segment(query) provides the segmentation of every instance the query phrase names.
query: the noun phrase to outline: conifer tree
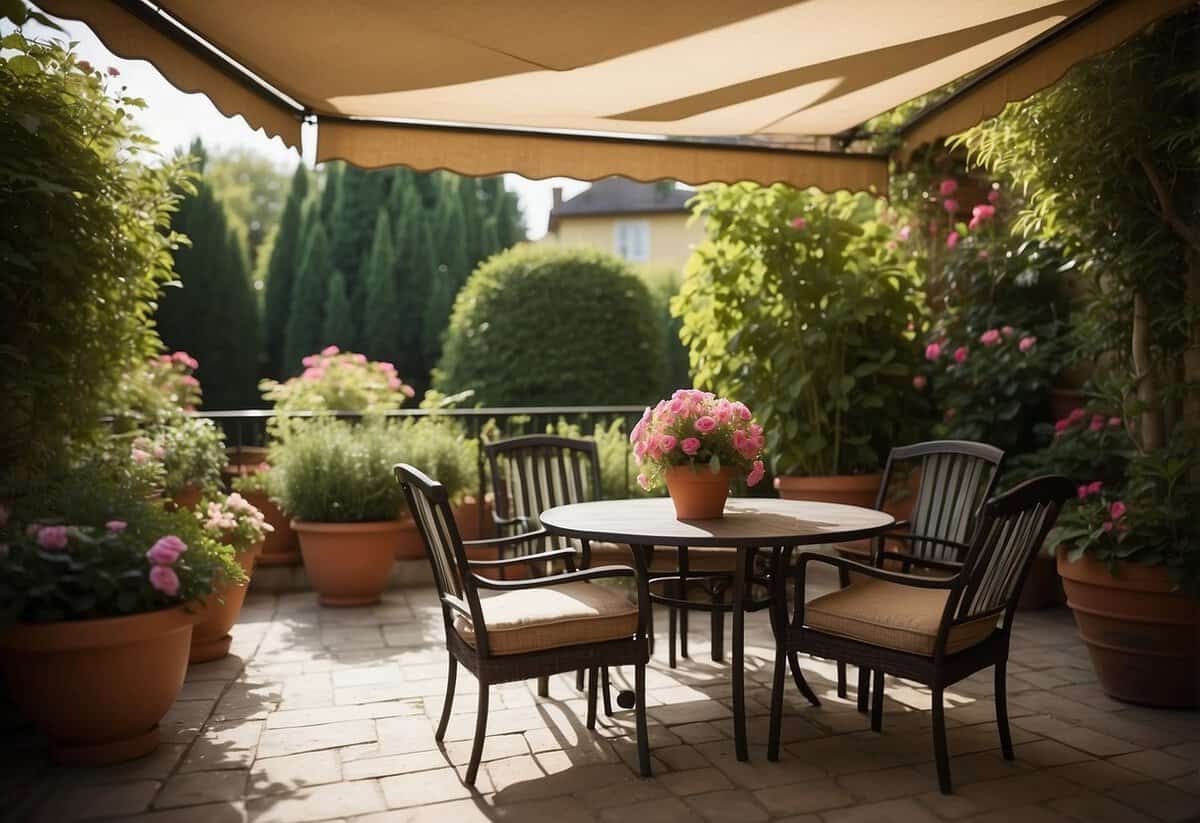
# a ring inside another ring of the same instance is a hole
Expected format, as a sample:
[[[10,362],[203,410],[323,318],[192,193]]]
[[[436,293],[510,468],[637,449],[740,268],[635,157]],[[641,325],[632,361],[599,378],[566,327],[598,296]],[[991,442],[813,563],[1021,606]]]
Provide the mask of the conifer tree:
[[[326,232],[320,220],[314,223],[293,288],[286,333],[284,368],[284,375],[292,375],[300,372],[302,358],[319,350],[324,346],[323,339],[327,281],[333,269]]]
[[[327,164],[324,184],[319,203],[319,219],[325,224],[328,232],[332,222],[340,190],[343,171],[343,164],[338,161],[332,161]]]
[[[461,219],[463,224],[464,246],[467,273],[471,272],[485,256],[481,243],[482,222],[479,207],[479,193],[477,179],[470,177],[457,177],[457,191],[459,198]]]
[[[326,285],[325,313],[322,326],[321,348],[333,344],[344,350],[357,350],[361,348],[359,337],[359,328],[354,316],[351,299],[347,292],[346,280],[340,269],[335,268]]]
[[[365,286],[366,298],[364,310],[362,351],[371,358],[395,363],[404,359],[403,310],[399,281],[400,269],[393,242],[390,215],[383,209],[378,217],[367,263]]]
[[[329,241],[334,265],[342,271],[347,281],[347,293],[353,303],[361,304],[360,277],[364,271],[363,262],[368,253],[378,212],[384,207],[384,183],[388,173],[365,170],[352,165],[345,168],[342,173],[330,229]]]
[[[264,302],[264,330],[267,376],[278,377],[283,375],[283,348],[292,288],[303,249],[304,212],[309,184],[307,172],[302,161],[296,168],[273,245],[267,271]]]
[[[403,356],[397,363],[405,380],[420,392],[429,386],[430,372],[435,361],[427,356],[425,316],[437,270],[437,260],[430,221],[420,203],[414,203],[414,209],[409,223],[406,253],[402,260],[401,296],[403,308],[402,312]]]

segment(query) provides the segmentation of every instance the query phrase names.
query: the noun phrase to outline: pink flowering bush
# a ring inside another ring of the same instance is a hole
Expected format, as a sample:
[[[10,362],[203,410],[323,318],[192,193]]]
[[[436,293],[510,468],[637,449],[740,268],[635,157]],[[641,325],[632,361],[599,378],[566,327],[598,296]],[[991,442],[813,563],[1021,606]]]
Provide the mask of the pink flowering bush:
[[[243,497],[240,493],[235,491],[227,496],[205,500],[196,510],[195,515],[206,532],[216,539],[229,544],[239,553],[250,550],[262,543],[266,535],[274,531],[274,527],[265,521],[263,513]]]
[[[630,435],[635,460],[641,469],[636,481],[646,491],[661,483],[665,470],[675,466],[706,467],[715,474],[727,466],[744,475],[748,486],[754,486],[762,480],[766,470],[762,459],[765,439],[762,427],[756,423],[750,410],[742,403],[716,397],[713,393],[681,388],[668,400],[661,400],[653,409],[647,408]]]
[[[276,434],[282,434],[287,425],[284,419],[287,413],[337,411],[363,413],[387,411],[400,408],[404,402],[414,396],[414,390],[400,378],[394,365],[384,361],[370,361],[363,354],[341,351],[335,346],[328,346],[320,352],[303,358],[304,372],[282,383],[271,379],[261,381],[259,385],[265,399],[273,403],[278,414]]]

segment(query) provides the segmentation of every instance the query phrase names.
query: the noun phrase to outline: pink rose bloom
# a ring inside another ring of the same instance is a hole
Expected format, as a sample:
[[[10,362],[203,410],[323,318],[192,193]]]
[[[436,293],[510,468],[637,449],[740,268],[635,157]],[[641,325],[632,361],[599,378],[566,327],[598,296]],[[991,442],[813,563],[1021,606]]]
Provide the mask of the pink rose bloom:
[[[1107,521],[1102,524],[1102,530],[1106,532],[1111,532],[1114,526],[1112,521]]]
[[[994,217],[996,211],[994,206],[980,204],[972,208],[972,216],[980,221],[985,221]]]
[[[997,190],[993,190],[988,193],[987,198],[989,202],[994,204],[998,202],[1001,198],[1001,193]]]
[[[677,438],[671,435],[662,435],[659,440],[659,446],[664,453],[668,453],[672,451],[677,444]]]
[[[403,385],[402,381],[396,377],[389,377],[387,384],[389,389],[392,391],[399,391]]]
[[[905,225],[899,230],[898,235],[899,239],[903,241],[909,240],[911,233],[911,226]]]
[[[694,456],[699,450],[701,446],[701,442],[698,438],[692,437],[688,437],[683,440],[681,444],[681,448],[684,453],[690,456]]]
[[[762,460],[754,460],[752,466],[751,471],[747,474],[746,482],[749,487],[757,485],[763,478],[765,474],[765,468]]]
[[[957,231],[951,231],[946,239],[946,246],[951,249],[953,249],[957,247],[960,237]]]
[[[981,219],[977,217],[972,217],[968,223],[968,229],[973,230],[977,229],[982,223]]]
[[[1069,413],[1067,420],[1072,424],[1079,422],[1086,416],[1085,410],[1081,407],[1077,407]]]
[[[110,520],[105,524],[108,531],[115,533],[119,533],[123,531],[127,528],[127,522],[119,520]]]
[[[1005,338],[1010,339],[1015,335],[1015,329],[1010,325],[1006,325],[1002,327],[1001,331]]]
[[[1089,493],[1087,485],[1080,485],[1077,489],[1077,495],[1080,500],[1088,498]]]
[[[1108,426],[1111,428],[1119,428],[1123,426],[1123,421],[1121,417],[1117,416],[1113,416],[1108,419]]]
[[[685,399],[681,398],[676,398],[671,400],[668,407],[671,412],[675,414],[679,414],[684,413],[687,407],[687,403]]]
[[[735,409],[739,417],[744,421],[749,421],[754,417],[749,409],[750,408],[739,402],[734,404]]]
[[[929,343],[925,350],[925,358],[929,361],[936,361],[941,356],[941,346],[937,343]]]
[[[368,362],[366,356],[360,353],[355,353],[352,357],[353,362],[360,364],[365,364]]]
[[[396,373],[396,367],[391,362],[385,361],[379,361],[375,365],[380,370],[387,373]]]
[[[953,356],[956,363],[960,364],[964,363],[967,359],[969,351],[968,347],[963,346],[956,349]]]
[[[147,452],[137,448],[131,450],[131,458],[135,464],[143,464],[148,460],[150,456]]]
[[[1113,521],[1123,518],[1127,511],[1127,505],[1120,501],[1114,501],[1109,508],[1109,514]]]
[[[341,350],[335,345],[329,345],[321,350],[320,354],[324,356],[330,356],[337,355]]]
[[[149,580],[152,586],[158,591],[170,597],[174,597],[178,594],[180,583],[178,576],[169,566],[161,565],[155,565],[150,569]]]
[[[637,477],[637,482],[642,489],[648,491],[650,488],[650,482],[648,478],[645,474],[639,474]]]
[[[308,368],[302,375],[302,379],[309,381],[316,381],[322,379],[324,376],[325,370],[322,368]]]
[[[107,69],[107,74],[111,77],[116,77],[120,75],[120,71],[114,66],[109,66]]]
[[[1002,341],[1002,339],[1000,331],[996,329],[989,329],[980,336],[980,341],[983,345],[988,346],[999,345]]]
[[[1098,432],[1104,429],[1107,422],[1106,418],[1101,414],[1094,414],[1089,425],[1089,430],[1093,432]]]
[[[310,355],[302,358],[302,365],[306,367],[306,368],[313,367],[319,364],[320,360],[317,355]]]
[[[803,230],[806,226],[806,219],[803,217],[796,217],[790,221],[791,227],[798,230]]]
[[[68,535],[66,526],[44,526],[38,529],[37,536],[37,542],[42,548],[53,551],[60,551],[67,548],[68,542]]]
[[[762,436],[763,432],[763,429],[761,425],[755,423],[750,425],[749,430],[749,434],[753,437],[757,438]]]
[[[413,398],[415,395],[415,389],[405,383],[400,390],[407,398]]]
[[[1087,489],[1089,494],[1097,494],[1101,492],[1103,485],[1102,481],[1097,480],[1087,485]]]
[[[165,457],[166,451],[164,447],[160,445],[156,445],[153,449],[153,456],[157,459],[162,459]]]
[[[953,194],[957,191],[958,187],[957,181],[951,178],[947,178],[942,180],[939,185],[939,192],[941,196],[946,197]]]
[[[1070,425],[1070,420],[1065,418],[1056,421],[1055,425],[1055,429],[1056,433],[1061,434],[1065,432]]]
[[[639,462],[645,455],[647,449],[646,442],[639,440],[634,443],[633,450],[635,457]]]
[[[173,535],[169,535],[161,538],[147,551],[146,556],[154,565],[171,565],[187,550],[187,545],[179,538]]]
[[[958,201],[952,198],[948,198],[943,203],[944,209],[950,214],[955,214],[959,209],[959,205]]]
[[[751,440],[743,431],[737,430],[733,432],[731,440],[733,447],[740,452],[749,447]]]
[[[1036,336],[1026,336],[1019,341],[1018,346],[1019,349],[1022,353],[1026,353],[1034,347],[1038,339]]]
[[[708,433],[713,431],[718,426],[717,422],[713,417],[706,415],[702,415],[695,421],[694,426],[697,431],[701,433]]]
[[[919,391],[924,390],[927,385],[927,378],[923,375],[917,375],[913,377],[912,383],[913,387]]]

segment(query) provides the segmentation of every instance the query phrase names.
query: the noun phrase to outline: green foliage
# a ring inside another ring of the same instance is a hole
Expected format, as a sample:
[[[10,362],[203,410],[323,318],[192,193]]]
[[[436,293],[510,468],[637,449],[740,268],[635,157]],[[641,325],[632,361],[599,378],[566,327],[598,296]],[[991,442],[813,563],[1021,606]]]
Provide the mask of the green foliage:
[[[221,430],[209,419],[181,415],[146,428],[144,433],[133,441],[131,455],[135,463],[157,461],[163,468],[163,490],[170,497],[190,487],[213,491],[221,486],[222,471],[226,463],[225,441]]]
[[[402,336],[404,356],[398,361],[418,389],[429,386],[429,376],[434,364],[426,358],[424,342],[426,308],[431,298],[437,262],[431,224],[418,200],[414,197],[409,204],[404,232],[405,243],[397,249],[401,270],[400,292],[403,312],[396,323]],[[398,228],[397,237],[402,236]]]
[[[457,298],[434,387],[451,394],[473,388],[476,400],[485,405],[532,404],[536,405],[646,402],[662,383],[664,357],[661,334],[648,290],[626,264],[611,256],[592,251],[522,245],[493,257],[477,268]]]
[[[0,542],[9,547],[0,557],[0,602],[6,603],[5,615],[24,623],[103,618],[146,612],[192,602],[209,595],[218,582],[245,580],[230,547],[205,535],[191,512],[168,512],[155,499],[155,490],[139,467],[131,465],[115,443],[108,448],[97,448],[85,461],[52,468],[44,494],[22,501],[0,527]],[[179,584],[176,595],[165,594],[151,583],[150,575],[154,565],[146,554],[159,539],[174,535],[188,547],[169,568]],[[39,535],[46,527],[66,526],[65,533],[52,531]],[[54,537],[65,538],[66,545],[60,548]]]
[[[250,148],[236,147],[211,154],[205,165],[205,176],[226,208],[232,230],[243,240],[247,258],[252,268],[257,264],[260,252],[271,228],[280,222],[282,212],[285,207],[285,194],[288,190],[288,175],[271,159]]]
[[[457,182],[454,178],[444,178],[443,191],[433,218],[434,242],[437,255],[437,268],[432,274],[432,284],[423,320],[422,346],[425,363],[436,363],[442,351],[442,340],[456,297],[470,272],[468,259],[467,238]]]
[[[265,369],[268,376],[279,378],[285,375],[283,352],[292,288],[301,262],[303,217],[304,204],[308,196],[309,178],[303,163],[298,163],[271,249],[265,285],[264,311]]]
[[[326,287],[327,291],[324,317],[322,327],[321,338],[325,343],[345,348],[354,348],[354,342],[359,335],[359,328],[350,297],[347,292],[348,287],[341,269],[335,268],[330,276]]]
[[[229,544],[238,554],[259,548],[267,533],[274,532],[274,527],[265,521],[263,513],[235,491],[231,494],[218,493],[210,496],[201,502],[193,514],[213,541]]]
[[[392,229],[388,211],[382,210],[378,217],[369,255],[367,259],[366,295],[362,328],[362,335],[368,358],[393,362],[402,362],[405,353],[404,342],[406,331],[402,326],[404,311],[404,302],[401,296],[399,278],[401,274],[392,237]]]
[[[478,483],[478,442],[467,437],[462,428],[450,418],[432,416],[416,419],[408,419],[396,425],[396,436],[400,442],[403,460],[445,485],[453,504],[458,504],[467,494],[476,490]]]
[[[201,176],[193,193],[182,200],[172,222],[172,228],[190,240],[174,254],[179,287],[166,290],[155,315],[162,339],[170,349],[189,351],[203,364],[206,407],[218,409],[241,408],[254,403],[258,369],[259,323],[256,297],[245,266],[239,241],[230,229],[226,212],[207,180]],[[203,153],[198,141],[192,147],[193,157]]]
[[[17,30],[4,35],[4,56],[0,58],[0,233],[0,395],[0,499],[30,492],[47,466],[60,457],[67,442],[81,447],[100,433],[102,416],[110,410],[122,374],[139,367],[158,345],[150,320],[160,286],[172,278],[170,249],[180,240],[168,227],[185,173],[177,162],[139,162],[151,142],[133,126],[133,111],[144,106],[95,69],[81,66],[60,42],[34,42]]]
[[[367,170],[348,164],[342,171],[333,214],[327,226],[331,248],[332,264],[343,272],[347,280],[347,293],[354,305],[361,306],[361,296],[363,263],[369,251],[378,213],[384,207],[386,200],[385,182],[388,176],[386,172]]]
[[[639,272],[652,294],[664,338],[664,348],[666,360],[665,378],[659,394],[666,394],[681,386],[691,386],[693,382],[690,369],[688,348],[683,343],[680,336],[683,324],[682,319],[671,312],[671,302],[680,290],[682,282],[682,272],[672,268],[645,267]]]
[[[696,384],[747,403],[767,430],[767,451],[775,474],[834,475],[877,470],[888,447],[910,440],[924,404],[911,382],[920,359],[912,329],[920,324],[920,296],[915,275],[887,244],[892,230],[879,219],[885,205],[869,196],[739,184],[704,187],[696,196],[694,208],[705,217],[709,237],[689,260],[681,292],[672,308],[683,319],[682,338],[689,345]]]
[[[305,356],[322,348],[325,344],[322,337],[324,324],[327,278],[332,269],[332,261],[324,226],[318,222],[314,226],[307,243],[297,277],[293,287],[287,326],[284,363],[284,374],[294,374]]]

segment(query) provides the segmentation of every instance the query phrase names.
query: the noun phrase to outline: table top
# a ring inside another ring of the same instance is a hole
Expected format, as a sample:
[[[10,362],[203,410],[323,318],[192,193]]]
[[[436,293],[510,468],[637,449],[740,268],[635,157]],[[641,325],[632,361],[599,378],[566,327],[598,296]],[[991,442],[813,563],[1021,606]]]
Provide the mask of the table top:
[[[746,498],[731,498],[726,502],[724,518],[708,520],[677,520],[670,498],[649,499],[600,501],[555,507],[543,512],[539,518],[542,526],[551,533],[570,537],[635,544],[699,547],[750,547],[814,545],[855,540],[873,536],[889,529],[896,521],[885,512],[854,506],[810,501]]]

